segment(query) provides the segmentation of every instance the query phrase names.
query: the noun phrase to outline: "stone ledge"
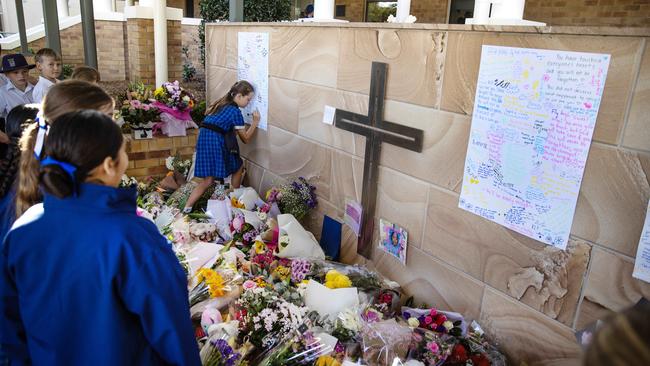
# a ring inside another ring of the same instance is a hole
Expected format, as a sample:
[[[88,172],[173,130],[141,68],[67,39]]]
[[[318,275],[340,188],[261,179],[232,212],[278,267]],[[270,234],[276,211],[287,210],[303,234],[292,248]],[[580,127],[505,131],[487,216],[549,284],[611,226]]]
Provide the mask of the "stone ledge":
[[[506,33],[527,33],[550,34],[625,36],[634,37],[645,37],[650,36],[650,28],[646,27],[625,27],[603,26],[547,26],[543,27],[531,26],[480,25],[456,24],[432,24],[420,23],[408,24],[386,23],[332,23],[316,22],[312,23],[300,22],[261,22],[257,23],[237,22],[217,22],[213,23],[206,23],[207,27],[220,26],[249,27],[314,27],[337,28],[359,28],[382,29],[403,29],[449,31],[466,31]]]

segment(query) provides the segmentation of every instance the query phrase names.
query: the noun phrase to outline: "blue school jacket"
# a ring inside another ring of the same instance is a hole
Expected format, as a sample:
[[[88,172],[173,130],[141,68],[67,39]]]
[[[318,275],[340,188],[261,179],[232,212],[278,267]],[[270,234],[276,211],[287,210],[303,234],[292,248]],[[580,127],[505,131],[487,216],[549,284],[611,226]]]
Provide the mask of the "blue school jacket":
[[[186,277],[170,246],[160,234],[154,224],[136,215],[136,189],[122,189],[90,184],[82,184],[76,197],[61,199],[45,194],[43,212],[30,221],[17,225],[7,234],[0,250],[0,358],[8,357],[10,364],[63,365],[200,365],[198,347],[194,337],[190,318]]]

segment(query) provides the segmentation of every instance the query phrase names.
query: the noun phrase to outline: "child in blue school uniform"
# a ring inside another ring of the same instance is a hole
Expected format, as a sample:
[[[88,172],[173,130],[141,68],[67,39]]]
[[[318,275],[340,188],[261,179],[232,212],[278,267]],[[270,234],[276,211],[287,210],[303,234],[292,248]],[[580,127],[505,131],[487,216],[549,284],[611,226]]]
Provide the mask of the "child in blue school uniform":
[[[217,179],[223,179],[232,175],[231,183],[234,188],[238,188],[242,181],[244,169],[235,134],[245,143],[249,143],[260,121],[260,114],[256,110],[253,114],[252,124],[246,129],[240,108],[247,107],[254,95],[254,88],[249,82],[241,80],[234,84],[226,95],[209,106],[198,136],[196,148],[195,177],[205,178],[193,191],[188,199],[184,212],[189,213],[194,204],[213,183]]]
[[[186,277],[170,246],[160,234],[154,224],[136,215],[136,189],[116,189],[128,164],[125,143],[119,127],[107,116],[96,111],[84,110],[65,114],[57,119],[50,129],[41,164],[40,180],[44,195],[45,211],[33,220],[24,219],[8,233],[0,249],[0,352],[12,364],[61,365],[200,365],[200,359],[190,320]]]
[[[13,108],[8,114],[5,127],[9,142],[4,153],[0,158],[0,243],[15,220],[15,210],[16,180],[19,168],[21,151],[19,145],[19,141],[24,131],[36,118],[38,111],[39,113],[38,105],[33,104],[29,105],[20,105]]]

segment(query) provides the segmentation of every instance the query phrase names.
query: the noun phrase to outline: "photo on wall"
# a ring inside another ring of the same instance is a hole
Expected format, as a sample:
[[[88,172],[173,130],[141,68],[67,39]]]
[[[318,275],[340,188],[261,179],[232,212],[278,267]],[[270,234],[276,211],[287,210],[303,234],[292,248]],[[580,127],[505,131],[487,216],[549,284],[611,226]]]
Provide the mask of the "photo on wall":
[[[397,225],[382,219],[380,219],[380,238],[379,247],[387,253],[397,258],[402,264],[406,265],[406,256],[408,241],[408,234],[406,230]]]

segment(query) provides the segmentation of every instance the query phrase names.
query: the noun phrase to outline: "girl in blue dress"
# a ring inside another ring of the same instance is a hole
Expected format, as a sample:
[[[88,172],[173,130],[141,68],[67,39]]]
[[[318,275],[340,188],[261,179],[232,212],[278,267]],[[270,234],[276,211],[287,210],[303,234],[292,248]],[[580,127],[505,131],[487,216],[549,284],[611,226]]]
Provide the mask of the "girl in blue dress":
[[[223,179],[232,175],[231,184],[235,189],[240,186],[244,171],[243,162],[240,156],[235,134],[246,144],[250,141],[260,120],[260,113],[255,111],[252,116],[252,124],[246,129],[240,108],[244,108],[249,104],[254,94],[254,89],[250,83],[242,80],[234,84],[226,95],[209,106],[198,137],[196,148],[195,177],[205,178],[193,191],[187,201],[184,212],[190,212],[194,204],[213,183],[217,179]]]
[[[51,127],[43,152],[39,180],[44,193],[43,212],[32,217],[23,216],[6,237],[0,249],[0,361],[13,365],[201,365],[190,318],[186,277],[171,247],[153,223],[136,215],[136,188],[122,189],[116,188],[129,162],[120,128],[108,116],[96,111],[85,110],[65,114],[55,120]]]

